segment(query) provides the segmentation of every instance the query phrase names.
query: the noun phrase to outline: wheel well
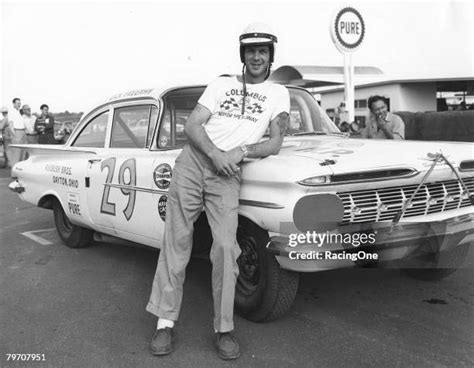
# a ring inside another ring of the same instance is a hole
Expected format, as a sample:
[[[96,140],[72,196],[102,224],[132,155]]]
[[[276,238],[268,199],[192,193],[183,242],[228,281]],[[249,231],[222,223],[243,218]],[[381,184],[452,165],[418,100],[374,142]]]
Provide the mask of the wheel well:
[[[200,215],[197,220],[194,224],[193,245],[193,255],[200,254],[206,254],[209,252],[212,245],[212,236],[211,232],[205,211],[203,211]],[[256,226],[262,228],[249,218],[242,215],[238,215],[239,224],[246,223],[251,223]]]
[[[53,209],[53,204],[55,200],[60,201],[53,195],[46,195],[41,198],[38,203],[38,207],[48,209]]]

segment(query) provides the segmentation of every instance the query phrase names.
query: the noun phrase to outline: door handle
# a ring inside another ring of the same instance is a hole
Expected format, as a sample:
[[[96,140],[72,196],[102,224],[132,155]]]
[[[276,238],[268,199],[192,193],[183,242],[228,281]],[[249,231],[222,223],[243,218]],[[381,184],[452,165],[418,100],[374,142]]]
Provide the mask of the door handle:
[[[99,162],[103,159],[99,158],[93,158],[95,159],[90,159],[87,161],[91,164],[98,162]]]

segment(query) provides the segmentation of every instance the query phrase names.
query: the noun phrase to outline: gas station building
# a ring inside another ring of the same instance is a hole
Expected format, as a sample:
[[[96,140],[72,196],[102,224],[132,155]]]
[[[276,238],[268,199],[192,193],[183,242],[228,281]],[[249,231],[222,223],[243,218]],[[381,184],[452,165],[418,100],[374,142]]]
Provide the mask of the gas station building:
[[[375,67],[355,66],[355,72],[356,80],[354,96],[355,114],[355,120],[360,123],[366,122],[369,112],[366,100],[373,95],[382,95],[388,99],[390,111],[422,112],[455,110],[459,109],[463,100],[465,106],[474,108],[474,77],[457,78],[386,79],[381,70]],[[308,89],[313,93],[323,109],[333,118],[337,112],[339,107],[344,99],[343,68],[330,66],[283,66],[273,72],[270,79],[279,83],[297,85]]]

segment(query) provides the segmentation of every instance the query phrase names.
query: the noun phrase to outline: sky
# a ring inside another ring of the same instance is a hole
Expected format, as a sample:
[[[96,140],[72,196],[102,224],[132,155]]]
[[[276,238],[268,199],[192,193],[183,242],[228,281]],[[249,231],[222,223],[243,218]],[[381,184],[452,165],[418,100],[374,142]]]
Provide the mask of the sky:
[[[257,21],[268,23],[278,37],[278,41],[273,69],[283,65],[329,65],[342,66],[343,58],[332,42],[329,29],[335,12],[345,6],[352,6],[360,12],[366,25],[366,35],[361,46],[352,56],[355,65],[375,66],[383,70],[385,79],[414,78],[474,77],[473,52],[473,28],[474,2],[466,0],[412,1],[364,0],[339,2],[335,1],[226,1],[214,2],[158,1],[136,2],[88,1],[69,1],[53,2],[0,0],[1,54],[0,104],[10,107],[13,97],[19,97],[36,112],[42,103],[47,103],[53,112],[65,111],[76,112],[87,110],[114,93],[136,88],[145,88],[166,84],[181,85],[191,83],[206,83],[223,73],[237,74],[241,71],[238,37],[247,24]]]

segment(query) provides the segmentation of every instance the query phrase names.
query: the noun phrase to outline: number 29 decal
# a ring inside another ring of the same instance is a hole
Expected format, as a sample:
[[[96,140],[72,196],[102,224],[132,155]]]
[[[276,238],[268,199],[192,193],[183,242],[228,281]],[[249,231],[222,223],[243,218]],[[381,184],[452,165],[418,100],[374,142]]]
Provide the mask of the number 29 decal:
[[[123,195],[128,196],[128,201],[126,206],[122,211],[128,222],[133,215],[136,199],[136,190],[131,187],[136,186],[136,162],[134,157],[123,162],[119,168],[118,179],[119,187]],[[113,186],[112,181],[114,174],[116,163],[116,157],[112,157],[105,160],[101,163],[101,172],[107,167],[107,175],[101,202],[100,212],[103,213],[115,216],[116,214],[115,203],[109,202],[109,198],[111,186]]]

